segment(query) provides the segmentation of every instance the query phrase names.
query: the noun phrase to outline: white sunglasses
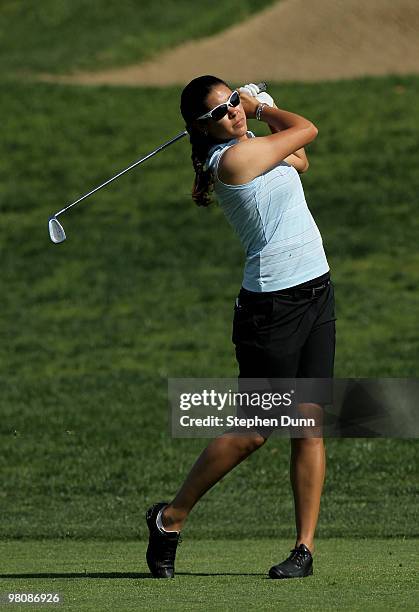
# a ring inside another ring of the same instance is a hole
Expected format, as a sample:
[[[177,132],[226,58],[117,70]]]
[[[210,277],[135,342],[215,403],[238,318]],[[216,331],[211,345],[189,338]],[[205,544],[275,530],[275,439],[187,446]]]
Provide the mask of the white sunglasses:
[[[201,120],[209,118],[213,119],[214,121],[218,121],[222,119],[228,112],[228,107],[237,107],[240,103],[240,96],[239,92],[235,89],[230,96],[227,102],[221,104],[216,106],[212,110],[201,116],[196,119]]]

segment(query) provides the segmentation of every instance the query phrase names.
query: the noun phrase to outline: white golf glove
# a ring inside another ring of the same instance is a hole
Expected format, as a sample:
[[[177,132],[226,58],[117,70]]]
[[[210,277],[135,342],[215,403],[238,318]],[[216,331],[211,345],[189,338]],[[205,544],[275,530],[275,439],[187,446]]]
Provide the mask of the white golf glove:
[[[256,98],[260,103],[264,103],[272,107],[275,105],[273,98],[265,91],[260,91],[256,84],[251,83],[239,88],[239,92],[243,92]]]

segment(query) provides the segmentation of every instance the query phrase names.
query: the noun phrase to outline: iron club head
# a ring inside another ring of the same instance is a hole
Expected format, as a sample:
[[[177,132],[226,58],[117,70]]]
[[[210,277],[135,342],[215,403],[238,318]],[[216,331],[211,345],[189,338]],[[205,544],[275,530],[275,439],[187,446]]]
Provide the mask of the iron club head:
[[[66,239],[66,235],[63,227],[54,215],[49,220],[49,225],[48,223],[50,237],[53,243],[61,243]]]

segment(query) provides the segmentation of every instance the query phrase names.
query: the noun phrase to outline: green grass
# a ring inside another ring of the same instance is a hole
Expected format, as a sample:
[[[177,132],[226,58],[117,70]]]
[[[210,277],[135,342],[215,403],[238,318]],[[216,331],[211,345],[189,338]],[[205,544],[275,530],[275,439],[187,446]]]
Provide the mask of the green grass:
[[[189,540],[185,539],[178,550],[177,575],[174,580],[152,580],[144,560],[146,542],[9,542],[1,544],[2,559],[9,558],[0,573],[3,597],[8,592],[58,592],[62,598],[64,610],[148,610],[276,610],[280,609],[307,610],[390,610],[411,609],[418,597],[416,542],[407,540],[324,540],[319,543],[314,559],[314,575],[305,579],[284,581],[270,580],[266,577],[269,567],[286,557],[293,543],[274,539],[231,541]],[[31,609],[41,609],[31,604]]]
[[[41,72],[62,73],[77,69],[95,69],[141,61],[165,49],[192,39],[197,39],[223,30],[271,4],[273,0],[232,0],[214,3],[210,0],[201,0],[195,5],[189,0],[161,0],[157,2],[142,2],[138,0],[125,0],[119,3],[112,0],[39,0],[0,0],[0,73],[11,75],[15,72],[37,71]]]
[[[230,337],[233,302],[240,286],[243,260],[242,250],[218,208],[198,210],[189,199],[192,172],[188,142],[180,142],[79,206],[62,219],[69,239],[59,247],[48,240],[47,219],[51,214],[183,129],[178,110],[179,89],[75,88],[49,85],[10,84],[0,99],[4,121],[0,143],[0,179],[2,290],[0,329],[0,404],[1,536],[17,538],[144,538],[143,511],[151,501],[172,496],[205,442],[201,440],[171,440],[168,430],[167,377],[234,377],[237,371]],[[323,236],[337,290],[337,377],[416,377],[418,371],[419,343],[417,325],[419,272],[417,244],[418,227],[419,155],[416,144],[419,136],[419,78],[388,78],[324,84],[274,86],[271,91],[283,106],[309,116],[319,126],[319,137],[309,149],[311,168],[303,179],[308,202]],[[413,440],[329,440],[327,479],[318,536],[368,537],[418,536],[417,507],[411,502],[417,494],[418,444]],[[293,511],[288,478],[288,443],[274,439],[231,474],[203,499],[190,518],[189,534],[200,539],[202,521],[213,538],[269,537],[274,515],[279,537],[288,537],[293,530]],[[231,513],[231,507],[240,511],[239,524]]]

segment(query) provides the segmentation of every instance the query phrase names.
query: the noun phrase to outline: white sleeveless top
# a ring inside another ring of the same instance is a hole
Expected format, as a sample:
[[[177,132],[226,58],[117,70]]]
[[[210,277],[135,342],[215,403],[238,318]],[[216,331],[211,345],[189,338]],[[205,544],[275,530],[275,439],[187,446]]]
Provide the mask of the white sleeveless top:
[[[209,150],[206,165],[214,174],[214,193],[227,219],[238,235],[245,249],[246,259],[242,284],[245,289],[256,292],[274,291],[298,285],[322,275],[330,270],[323,247],[321,235],[307,205],[299,174],[294,168],[284,161],[247,183],[239,185],[227,185],[218,179],[218,166],[220,158],[227,148],[237,143],[237,138],[223,143],[215,145]],[[248,137],[255,137],[252,132],[247,132]]]

